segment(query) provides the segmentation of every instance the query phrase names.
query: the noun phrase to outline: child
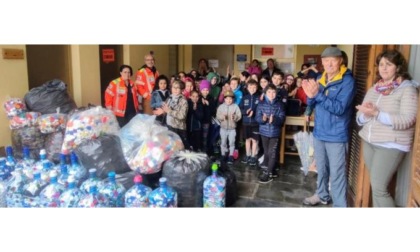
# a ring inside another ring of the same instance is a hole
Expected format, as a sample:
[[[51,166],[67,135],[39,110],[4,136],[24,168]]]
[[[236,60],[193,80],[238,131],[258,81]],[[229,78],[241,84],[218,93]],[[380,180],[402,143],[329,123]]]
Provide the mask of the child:
[[[160,108],[169,96],[168,85],[169,81],[167,77],[164,75],[160,75],[156,80],[157,86],[156,84],[152,93],[151,104],[152,110],[157,110],[155,109]],[[163,114],[156,117],[156,121],[157,121],[163,125],[165,124],[165,117]]]
[[[182,94],[182,90],[184,89],[185,85],[181,80],[175,80],[171,87],[171,95],[161,107],[153,111],[156,116],[164,114],[166,115],[166,124],[169,129],[179,135],[186,149],[189,145],[186,136],[186,122],[188,110],[188,102]]]
[[[188,77],[183,78],[185,79],[185,88],[182,93],[187,100],[189,99],[191,91],[193,91],[195,86],[194,87],[194,82],[192,78]]]
[[[258,82],[253,79],[249,79],[247,83],[247,90],[249,94],[245,95],[240,105],[239,106],[243,115],[243,135],[245,140],[246,156],[242,161],[242,163],[247,163],[252,166],[255,166],[257,163],[257,153],[259,137],[259,127],[258,123],[255,119],[255,115],[257,106],[259,102],[259,94],[257,94]]]
[[[259,177],[259,183],[268,183],[272,181],[272,177],[276,175],[275,171],[276,159],[280,136],[282,127],[286,117],[283,103],[277,99],[277,87],[273,84],[268,84],[265,90],[265,100],[258,104],[256,115],[256,120],[259,124],[259,132],[263,144],[264,154],[264,160],[262,165],[268,168],[263,170]]]
[[[190,146],[187,147],[193,151],[198,152],[202,150],[202,130],[203,108],[203,104],[199,100],[199,94],[196,90],[192,90],[190,94],[190,98],[188,101],[187,129],[187,136],[188,142]]]
[[[233,103],[234,99],[234,93],[229,90],[224,93],[224,103],[220,105],[217,110],[216,117],[221,123],[220,127],[221,147],[221,154],[223,159],[227,157],[227,164],[233,164],[234,160],[233,155],[235,148],[236,127],[236,123],[241,119],[242,115],[238,105]],[[229,150],[227,147],[227,142],[229,139]]]
[[[210,126],[212,119],[212,117],[215,117],[216,113],[216,103],[213,97],[209,94],[211,85],[209,81],[205,80],[201,80],[199,85],[199,89],[201,93],[201,102],[203,105],[203,118],[202,123],[203,133],[202,137],[203,141],[203,151],[206,152],[210,156],[212,155],[213,147],[214,146],[210,143],[212,142],[207,139],[210,139],[209,132]]]

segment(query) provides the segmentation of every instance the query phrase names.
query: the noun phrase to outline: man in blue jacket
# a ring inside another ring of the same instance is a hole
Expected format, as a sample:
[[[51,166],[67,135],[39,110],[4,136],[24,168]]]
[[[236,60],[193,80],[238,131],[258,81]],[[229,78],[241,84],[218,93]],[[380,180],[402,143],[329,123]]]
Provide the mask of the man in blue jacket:
[[[315,110],[314,144],[315,152],[315,159],[318,173],[316,193],[312,196],[304,199],[303,204],[307,205],[328,204],[332,197],[333,207],[347,207],[346,192],[347,185],[346,168],[346,155],[348,146],[349,132],[349,128],[352,112],[352,105],[353,99],[356,93],[355,82],[350,71],[343,64],[342,52],[336,47],[327,47],[321,55],[324,72],[316,81],[312,79],[302,81],[302,86],[308,98],[308,106]],[[331,181],[331,196],[328,188]]]

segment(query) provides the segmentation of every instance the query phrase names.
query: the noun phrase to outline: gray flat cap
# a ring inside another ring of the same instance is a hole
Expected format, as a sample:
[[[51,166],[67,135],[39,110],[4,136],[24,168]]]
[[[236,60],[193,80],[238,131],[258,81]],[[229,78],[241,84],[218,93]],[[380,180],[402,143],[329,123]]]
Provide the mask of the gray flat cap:
[[[342,53],[341,50],[336,47],[330,47],[326,48],[323,52],[322,51],[321,58],[328,57],[342,57]]]

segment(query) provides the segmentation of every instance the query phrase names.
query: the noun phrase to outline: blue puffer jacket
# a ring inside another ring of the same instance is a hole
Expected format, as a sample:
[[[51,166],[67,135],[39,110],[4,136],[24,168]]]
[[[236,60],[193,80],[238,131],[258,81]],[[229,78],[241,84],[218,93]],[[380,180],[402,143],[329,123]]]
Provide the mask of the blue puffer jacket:
[[[260,135],[268,137],[280,137],[281,129],[284,123],[286,116],[284,107],[283,103],[276,98],[271,102],[265,97],[264,101],[260,102],[257,107],[256,119],[259,124],[259,129]],[[273,115],[273,121],[270,125],[268,118],[266,122],[263,121],[263,116],[265,113],[269,118],[272,113]]]
[[[260,96],[258,92],[257,92],[252,95],[250,94],[244,96],[239,106],[241,110],[242,114],[242,121],[243,125],[247,125],[258,126],[258,122],[255,120],[256,110],[257,107],[259,103],[259,96]],[[253,113],[252,117],[248,117],[247,112],[248,109],[252,109]]]
[[[312,98],[308,98],[308,106],[315,109],[315,125],[313,133],[316,139],[328,142],[347,142],[349,138],[349,134],[348,130],[351,119],[353,106],[352,103],[356,93],[355,81],[350,70],[343,66],[341,66],[339,74],[334,77],[332,81],[327,84],[325,71],[318,80],[320,87],[318,94]]]

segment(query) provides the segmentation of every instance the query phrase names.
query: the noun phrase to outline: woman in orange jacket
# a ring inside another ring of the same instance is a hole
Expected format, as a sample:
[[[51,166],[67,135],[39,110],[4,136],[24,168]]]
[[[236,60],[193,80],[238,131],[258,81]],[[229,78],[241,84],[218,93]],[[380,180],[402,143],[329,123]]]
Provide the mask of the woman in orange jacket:
[[[127,65],[120,65],[120,77],[111,81],[107,88],[105,92],[105,104],[106,108],[112,111],[115,115],[119,124],[121,128],[128,123],[139,111],[137,97],[138,91],[134,83],[130,78],[132,75],[132,70],[131,66]]]

